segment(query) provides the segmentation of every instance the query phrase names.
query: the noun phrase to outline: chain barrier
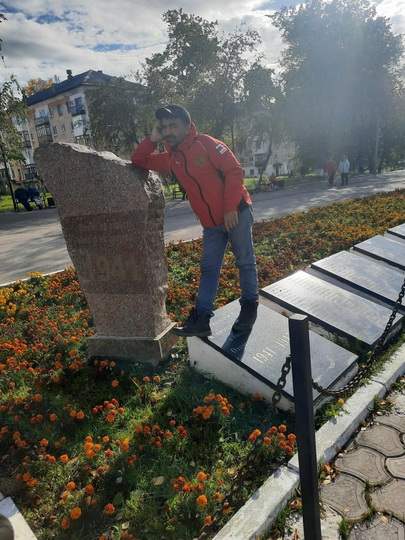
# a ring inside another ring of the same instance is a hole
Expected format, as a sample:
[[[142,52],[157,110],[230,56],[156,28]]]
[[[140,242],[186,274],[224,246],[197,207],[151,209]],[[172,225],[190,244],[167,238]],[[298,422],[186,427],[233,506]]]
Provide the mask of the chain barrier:
[[[269,419],[270,413],[273,413],[281,399],[281,393],[286,384],[287,376],[291,368],[291,356],[287,356],[285,362],[281,369],[281,374],[277,382],[274,394],[273,395],[270,409],[262,423],[259,430],[261,433],[254,441],[252,447],[247,454],[245,462],[237,473],[231,485],[229,493],[223,498],[221,507],[214,512],[210,523],[203,526],[200,531],[200,535],[195,540],[206,540],[208,535],[219,522],[223,515],[224,511],[230,508],[234,498],[242,488],[245,479],[248,474],[252,470],[254,462],[257,456],[263,439],[269,428]]]
[[[384,330],[375,349],[374,350],[363,366],[349,383],[340,389],[328,389],[321,386],[320,384],[313,380],[312,383],[313,388],[320,392],[321,394],[333,396],[340,396],[345,394],[356,387],[364,376],[367,375],[373,364],[376,357],[382,352],[388,335],[390,331],[399,309],[402,304],[402,301],[405,294],[405,280],[404,280],[398,297],[395,303],[391,314]]]
[[[281,369],[281,374],[277,382],[275,391],[272,397],[271,407],[263,422],[260,430],[261,434],[254,441],[251,449],[247,454],[245,462],[237,473],[228,494],[223,498],[221,507],[214,512],[210,524],[204,524],[200,530],[200,534],[195,540],[206,540],[208,536],[221,519],[224,512],[231,507],[234,498],[242,488],[245,478],[251,470],[263,439],[268,430],[268,425],[270,413],[273,413],[282,398],[281,394],[286,384],[286,380],[291,368],[291,356],[288,355]],[[395,303],[390,317],[376,347],[364,365],[350,382],[342,388],[334,390],[325,388],[313,380],[312,382],[313,388],[323,394],[334,396],[339,396],[345,394],[350,390],[356,387],[361,380],[369,371],[374,361],[376,356],[380,354],[385,344],[386,339],[389,333],[405,295],[405,281],[404,279],[398,298]]]

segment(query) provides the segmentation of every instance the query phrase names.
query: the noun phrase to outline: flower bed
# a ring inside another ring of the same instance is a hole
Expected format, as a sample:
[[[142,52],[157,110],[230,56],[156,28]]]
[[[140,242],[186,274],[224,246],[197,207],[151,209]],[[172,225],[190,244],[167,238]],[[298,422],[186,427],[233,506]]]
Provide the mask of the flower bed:
[[[0,473],[0,491],[12,497],[40,540],[52,539],[193,538],[221,505],[240,466],[259,434],[258,427],[267,412],[267,406],[259,396],[247,399],[219,382],[205,379],[189,367],[184,343],[179,345],[168,360],[156,368],[136,364],[131,372],[123,371],[112,360],[89,363],[86,353],[86,340],[94,331],[90,314],[73,269],[46,278],[34,274],[27,282],[17,282],[0,290],[0,451],[2,458]],[[405,190],[344,202],[282,218],[255,224],[254,237],[261,288],[306,265],[405,222]],[[264,435],[256,465],[232,505],[223,509],[222,524],[278,465],[294,451],[293,419],[285,413],[273,414],[273,425]],[[201,241],[168,245],[169,278],[168,311],[173,319],[184,315],[192,305],[198,287]],[[221,278],[217,306],[223,305],[239,296],[238,282],[232,254],[227,253]]]

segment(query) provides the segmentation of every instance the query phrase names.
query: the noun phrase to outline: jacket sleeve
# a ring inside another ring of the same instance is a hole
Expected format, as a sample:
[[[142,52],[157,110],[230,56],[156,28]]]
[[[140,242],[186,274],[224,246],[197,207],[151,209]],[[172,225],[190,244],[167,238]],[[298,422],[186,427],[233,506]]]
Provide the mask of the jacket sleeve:
[[[156,143],[151,142],[149,136],[142,141],[134,151],[131,157],[132,164],[142,168],[164,173],[166,174],[170,174],[169,160],[169,156],[167,152],[158,153],[154,153],[157,147]]]
[[[210,160],[215,167],[222,175],[224,179],[224,212],[235,211],[237,208],[242,198],[244,174],[243,169],[233,153],[223,142],[214,139],[210,137],[204,137],[203,144],[206,146]]]

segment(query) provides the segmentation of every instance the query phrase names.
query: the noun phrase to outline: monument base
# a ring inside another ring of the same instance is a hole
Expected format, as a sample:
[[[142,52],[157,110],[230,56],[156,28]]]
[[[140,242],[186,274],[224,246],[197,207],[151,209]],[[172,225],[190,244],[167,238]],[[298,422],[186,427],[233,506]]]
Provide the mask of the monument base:
[[[148,363],[156,365],[170,354],[170,351],[178,340],[178,337],[171,333],[171,330],[177,323],[172,323],[160,334],[154,338],[109,336],[95,334],[88,340],[88,351],[91,358],[100,357],[104,357],[127,360],[135,362]]]

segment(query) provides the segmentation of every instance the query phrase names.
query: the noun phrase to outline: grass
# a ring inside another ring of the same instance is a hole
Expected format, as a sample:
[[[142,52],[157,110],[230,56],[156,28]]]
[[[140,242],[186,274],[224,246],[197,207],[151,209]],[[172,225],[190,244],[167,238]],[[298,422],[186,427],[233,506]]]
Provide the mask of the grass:
[[[218,381],[207,379],[190,367],[185,343],[178,344],[168,360],[155,367],[138,364],[124,371],[111,360],[89,362],[86,350],[87,339],[94,331],[91,315],[73,269],[51,276],[32,275],[29,280],[0,289],[0,451],[2,465],[0,483],[2,494],[11,496],[40,540],[56,539],[83,540],[134,538],[140,540],[194,538],[217,510],[221,510],[219,525],[223,525],[279,464],[284,462],[294,450],[294,419],[286,413],[271,414],[268,427],[273,427],[260,442],[258,456],[231,507],[221,509],[222,503],[257,436],[257,429],[270,410],[259,395],[247,398]],[[254,225],[254,239],[261,288],[310,263],[405,222],[405,189],[391,193],[343,202]],[[167,310],[173,321],[185,315],[194,302],[198,284],[201,241],[168,245],[167,250],[169,281]],[[227,252],[218,292],[217,307],[239,297],[238,278],[232,254]],[[338,414],[339,408],[334,404],[328,413]]]

